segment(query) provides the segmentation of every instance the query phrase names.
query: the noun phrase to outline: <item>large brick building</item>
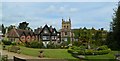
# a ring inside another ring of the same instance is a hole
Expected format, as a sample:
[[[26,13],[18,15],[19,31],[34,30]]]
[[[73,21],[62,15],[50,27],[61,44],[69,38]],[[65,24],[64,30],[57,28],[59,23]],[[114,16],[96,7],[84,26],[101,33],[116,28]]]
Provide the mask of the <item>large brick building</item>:
[[[13,41],[20,42],[24,42],[37,41],[47,42],[47,43],[51,41],[51,42],[60,43],[61,39],[61,35],[60,32],[59,32],[54,28],[51,27],[53,26],[48,27],[48,25],[46,25],[42,28],[43,27],[35,29],[34,33],[33,31],[19,29],[17,29],[15,27],[9,31],[6,35],[8,39],[8,40]]]

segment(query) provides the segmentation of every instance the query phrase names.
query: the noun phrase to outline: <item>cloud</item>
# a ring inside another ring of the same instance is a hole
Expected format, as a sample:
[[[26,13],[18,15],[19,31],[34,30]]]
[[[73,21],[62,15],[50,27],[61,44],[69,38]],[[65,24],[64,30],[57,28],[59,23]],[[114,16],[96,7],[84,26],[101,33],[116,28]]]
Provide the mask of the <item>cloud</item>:
[[[31,3],[25,2],[23,3],[3,3],[3,12],[1,13],[5,14],[3,16],[3,22],[5,25],[16,24],[17,24],[22,21],[26,21],[30,23],[30,25],[29,26],[33,28],[34,30],[34,28],[42,26],[46,24],[51,25],[52,25],[58,29],[62,28],[61,27],[61,19],[62,17],[66,19],[66,18],[71,17],[72,23],[72,28],[79,27],[83,27],[85,26],[89,28],[93,27],[98,28],[102,27],[106,29],[108,29],[109,25],[109,23],[111,20],[112,15],[113,11],[113,8],[116,7],[115,3],[105,2],[107,3],[98,3],[94,2],[96,3],[91,2],[93,3],[90,3],[86,2],[88,3],[83,2],[83,3],[78,2],[66,3],[68,2],[64,3],[60,3],[58,2],[52,3],[54,2],[50,3],[50,2],[45,3],[41,2],[37,3]]]

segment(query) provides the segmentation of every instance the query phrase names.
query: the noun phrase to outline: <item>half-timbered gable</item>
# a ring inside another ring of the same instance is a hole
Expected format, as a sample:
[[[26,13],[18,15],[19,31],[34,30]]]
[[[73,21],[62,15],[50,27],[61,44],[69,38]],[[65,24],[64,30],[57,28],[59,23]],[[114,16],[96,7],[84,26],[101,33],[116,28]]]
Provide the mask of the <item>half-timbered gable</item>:
[[[51,39],[51,32],[48,26],[46,24],[43,29],[41,31],[39,35],[43,42],[44,41],[50,41]]]

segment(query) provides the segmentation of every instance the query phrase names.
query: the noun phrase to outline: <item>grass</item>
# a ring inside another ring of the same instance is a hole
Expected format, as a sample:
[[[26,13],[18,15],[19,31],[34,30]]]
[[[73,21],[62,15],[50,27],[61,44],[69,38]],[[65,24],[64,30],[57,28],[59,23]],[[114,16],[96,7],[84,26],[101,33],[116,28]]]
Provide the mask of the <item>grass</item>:
[[[87,55],[85,59],[89,60],[90,61],[116,61],[115,58],[115,56],[113,56],[117,53],[120,53],[120,51],[112,51],[108,54],[102,55]]]
[[[23,54],[33,56],[38,57],[40,49],[41,50],[45,51],[44,52],[45,59],[46,58],[50,58],[61,59],[77,59],[75,58],[71,55],[71,54],[67,52],[67,49],[41,49],[29,48],[21,46],[20,45],[21,50],[21,54]],[[85,58],[86,56],[85,60],[90,61],[95,61],[93,60],[99,61],[97,60],[107,61],[111,61],[109,60],[114,61],[110,59],[115,59],[115,56],[113,56],[117,53],[120,53],[120,51],[112,51],[108,54],[102,55],[86,55]],[[7,45],[7,47],[8,47],[8,46]]]
[[[77,59],[75,58],[70,54],[67,52],[67,49],[34,49],[32,48],[20,47],[21,49],[21,53],[27,55],[38,57],[39,53],[40,50],[43,50],[44,52],[45,58],[51,58],[64,59]]]

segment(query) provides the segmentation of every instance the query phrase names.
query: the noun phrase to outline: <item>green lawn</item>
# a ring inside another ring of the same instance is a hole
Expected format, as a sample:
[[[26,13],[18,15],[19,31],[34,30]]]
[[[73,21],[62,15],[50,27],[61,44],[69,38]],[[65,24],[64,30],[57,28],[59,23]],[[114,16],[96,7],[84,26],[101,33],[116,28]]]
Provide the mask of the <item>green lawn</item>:
[[[43,50],[44,52],[45,59],[46,58],[52,58],[65,59],[77,59],[75,58],[70,54],[67,52],[67,49],[36,49],[31,48],[21,47],[21,53],[27,55],[34,56],[38,57],[39,53],[40,50]]]
[[[117,53],[120,53],[120,51],[113,51],[108,54],[102,55],[93,55],[95,56],[91,55],[87,55],[85,59],[89,60],[90,61],[116,61],[115,58],[115,56],[113,56]]]
[[[44,52],[45,59],[46,58],[51,58],[64,59],[77,59],[75,58],[71,55],[71,54],[67,52],[67,49],[40,49],[29,48],[21,46],[20,45],[21,50],[21,54],[23,54],[33,56],[38,57],[39,53],[40,50],[43,50]],[[93,58],[94,59],[98,60],[101,59],[105,59],[102,61],[109,61],[111,59],[115,59],[115,56],[114,55],[119,52],[120,54],[120,51],[113,51],[108,54],[102,55],[86,55],[85,58],[86,56],[85,60],[89,61],[87,60],[91,61],[90,60],[93,61]],[[92,60],[91,60],[91,59],[92,59]]]

